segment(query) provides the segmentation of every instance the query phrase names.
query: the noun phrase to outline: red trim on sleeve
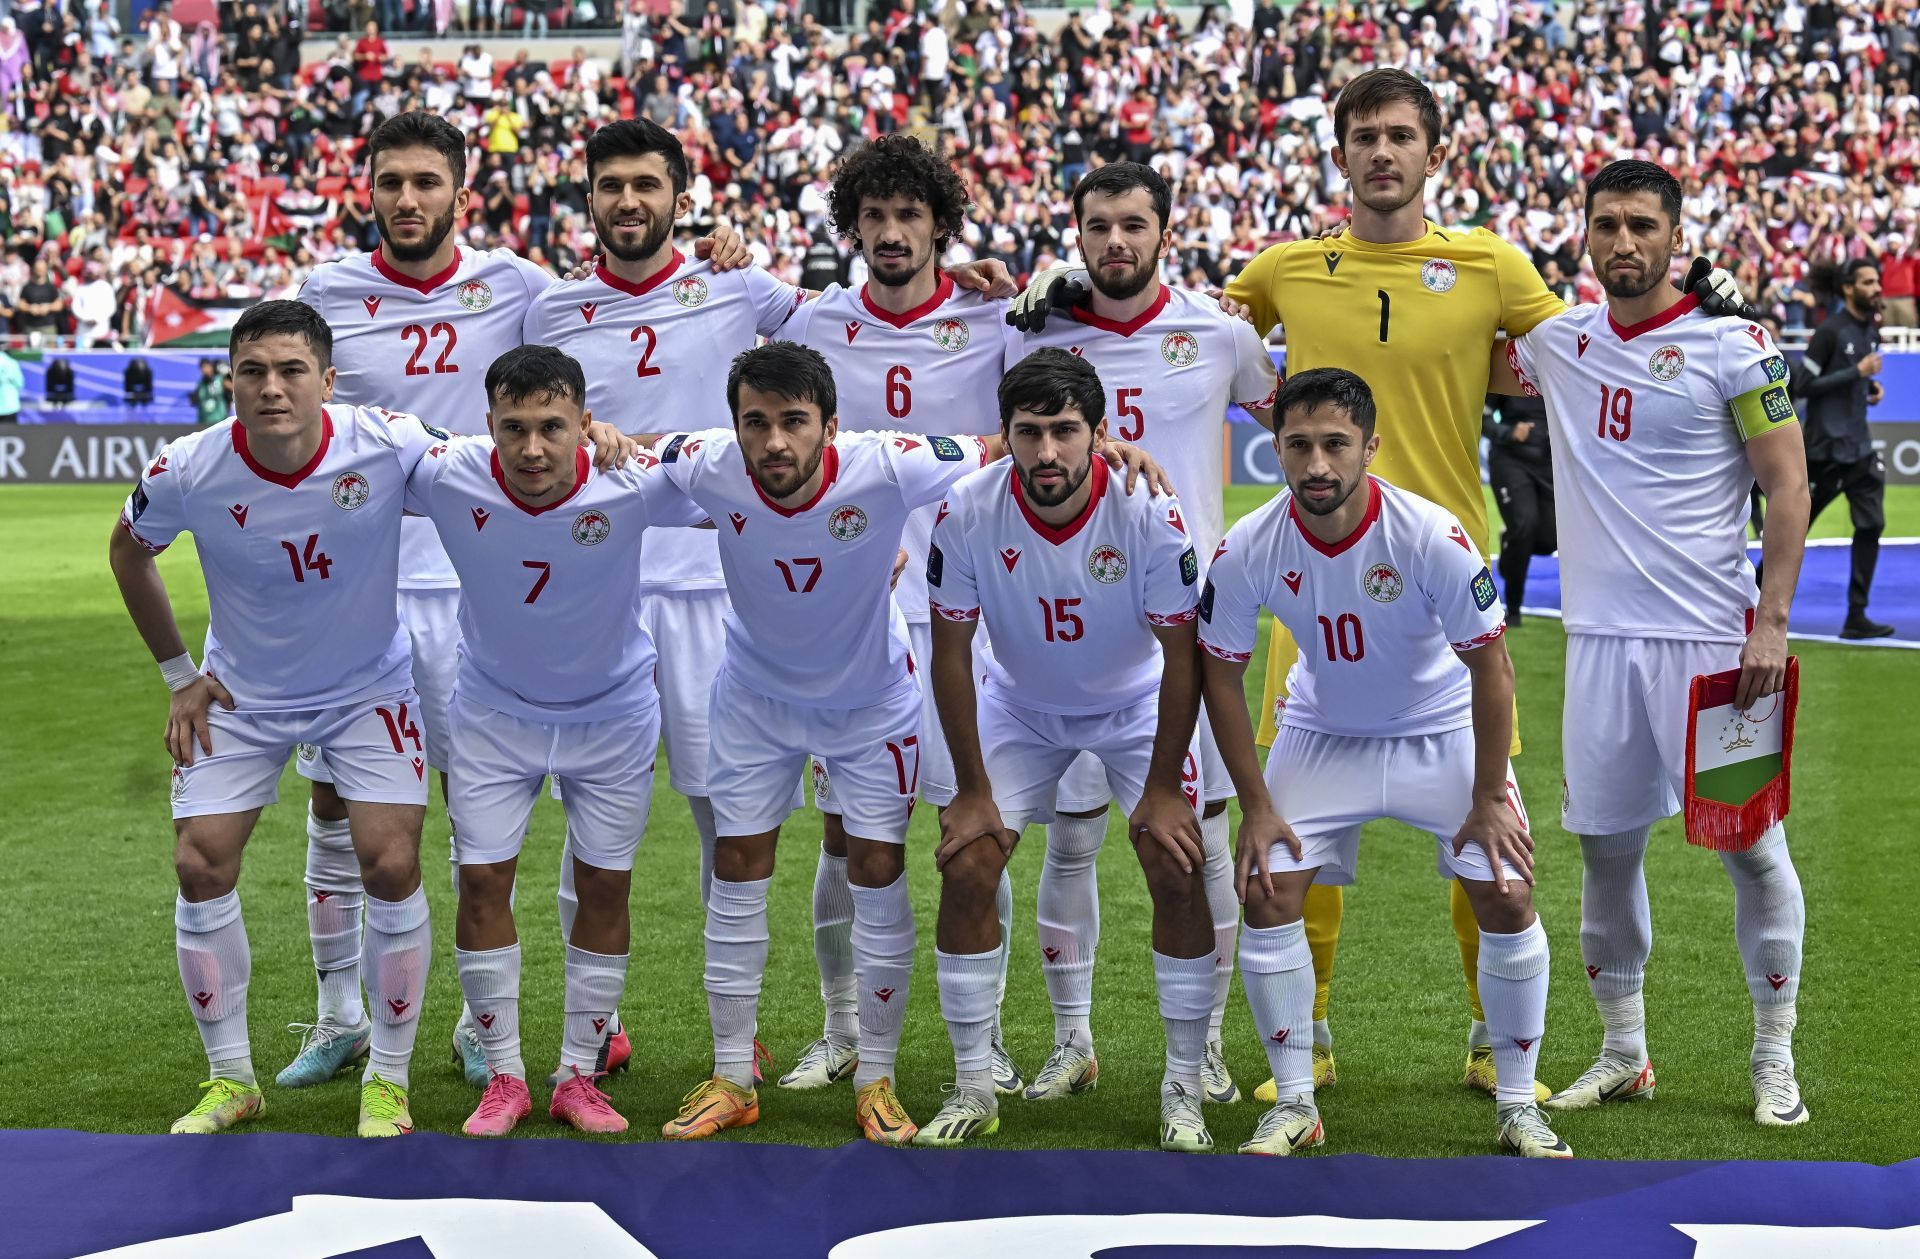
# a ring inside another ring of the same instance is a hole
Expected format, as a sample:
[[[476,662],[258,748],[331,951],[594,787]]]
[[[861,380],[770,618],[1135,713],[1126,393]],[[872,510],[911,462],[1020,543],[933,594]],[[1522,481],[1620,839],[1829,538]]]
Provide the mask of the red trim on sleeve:
[[[963,609],[951,607],[930,601],[930,609],[946,620],[958,622],[969,622],[978,620],[980,616],[980,611],[978,607]]]
[[[1198,616],[1198,605],[1179,613],[1171,614],[1147,613],[1150,625],[1166,627],[1183,624],[1195,621]]]
[[[1507,628],[1504,623],[1490,631],[1463,642],[1455,642],[1450,645],[1456,651],[1466,651],[1473,650],[1491,643],[1503,636]]]
[[[1059,546],[1077,535],[1092,518],[1106,491],[1110,471],[1103,456],[1094,454],[1088,479],[1091,488],[1087,503],[1079,515],[1066,525],[1057,528],[1047,523],[1035,514],[1023,495],[1017,468],[1009,466],[1009,484],[1010,492],[1022,515],[1033,530],[1052,545]]]
[[[1667,310],[1630,326],[1623,326],[1615,320],[1610,307],[1608,313],[1608,325],[1622,341],[1628,341],[1646,332],[1657,329],[1696,309],[1700,303],[1697,295],[1689,293]]]
[[[1370,497],[1367,509],[1361,521],[1349,535],[1335,543],[1324,542],[1307,529],[1298,512],[1296,503],[1289,498],[1289,515],[1296,525],[1303,538],[1320,554],[1331,557],[1340,555],[1357,543],[1378,519],[1381,511],[1382,495],[1377,481],[1369,475],[1369,489]]]
[[[837,447],[828,445],[821,461],[824,472],[819,489],[808,501],[797,507],[790,508],[783,506],[767,495],[749,469],[747,476],[763,503],[776,513],[789,518],[802,514],[819,504],[837,479],[840,461]]]
[[[288,489],[296,488],[304,479],[315,471],[327,454],[333,433],[333,427],[330,412],[322,407],[322,434],[320,443],[314,454],[302,467],[291,473],[281,473],[268,468],[258,462],[250,451],[246,430],[236,418],[231,429],[233,448],[245,465],[261,479]]]
[[[603,261],[596,263],[594,278],[614,289],[632,296],[643,296],[673,276],[685,261],[684,255],[675,248],[669,262],[662,268],[643,280],[636,283],[624,280],[606,268]]]
[[[1170,289],[1162,282],[1157,299],[1144,312],[1125,322],[1102,317],[1085,307],[1072,307],[1066,312],[1075,320],[1085,325],[1125,337],[1130,337],[1160,314],[1170,302]]]
[[[452,277],[461,265],[463,253],[457,246],[454,259],[444,270],[424,280],[416,279],[401,272],[386,259],[384,244],[372,253],[372,265],[377,274],[395,284],[415,290],[423,294],[429,294]]]
[[[518,498],[504,477],[497,448],[490,453],[490,470],[493,478],[509,502],[530,516],[537,516],[560,507],[580,493],[587,483],[591,472],[591,463],[584,447],[576,449],[575,458],[576,481],[567,494],[560,499],[548,504],[537,506],[530,505]]]
[[[125,530],[134,541],[149,553],[157,555],[165,551],[170,544],[156,545],[148,541],[140,536],[123,514],[118,522],[121,528]]]
[[[1245,663],[1250,661],[1252,652],[1236,652],[1217,647],[1202,638],[1198,643],[1206,652],[1220,659],[1232,662]]]
[[[870,295],[871,282],[862,285],[860,300],[865,309],[872,317],[898,329],[903,329],[917,320],[929,315],[942,304],[951,298],[956,286],[951,277],[942,270],[932,297],[922,304],[903,314],[897,314],[883,309],[874,303]]]

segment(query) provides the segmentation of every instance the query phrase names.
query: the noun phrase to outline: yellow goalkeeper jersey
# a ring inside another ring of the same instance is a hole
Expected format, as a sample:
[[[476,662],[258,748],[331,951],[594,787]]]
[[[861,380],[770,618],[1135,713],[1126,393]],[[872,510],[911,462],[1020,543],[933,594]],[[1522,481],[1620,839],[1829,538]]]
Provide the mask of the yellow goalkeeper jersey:
[[[1286,374],[1322,367],[1344,367],[1365,379],[1374,393],[1381,444],[1371,470],[1390,482],[1446,507],[1459,518],[1484,555],[1489,553],[1489,526],[1479,477],[1478,444],[1491,348],[1499,331],[1518,336],[1565,309],[1520,249],[1485,229],[1442,229],[1429,221],[1420,240],[1389,244],[1364,242],[1348,234],[1326,241],[1304,240],[1269,246],[1226,285],[1227,296],[1251,308],[1254,325],[1264,333],[1278,325],[1286,328]],[[1270,746],[1275,730],[1275,702],[1296,653],[1291,639],[1276,622],[1272,635],[1258,741]]]

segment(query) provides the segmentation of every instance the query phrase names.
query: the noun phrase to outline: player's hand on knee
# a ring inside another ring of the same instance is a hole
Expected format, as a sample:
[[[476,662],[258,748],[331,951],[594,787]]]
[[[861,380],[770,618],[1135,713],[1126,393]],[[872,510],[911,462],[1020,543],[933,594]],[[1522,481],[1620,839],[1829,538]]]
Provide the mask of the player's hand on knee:
[[[1090,280],[1086,269],[1068,264],[1060,264],[1036,273],[1022,293],[1013,299],[1006,315],[1006,322],[1020,331],[1034,333],[1043,332],[1049,313],[1064,310],[1085,300],[1091,292]]]
[[[716,223],[713,233],[694,242],[695,258],[710,262],[714,271],[719,273],[746,268],[753,262],[752,254],[743,239],[726,223]]]
[[[1022,291],[1003,261],[997,259],[981,259],[949,266],[946,270],[958,287],[980,292],[990,299],[1003,299],[1013,297]]]
[[[1125,473],[1125,491],[1131,495],[1141,478],[1145,478],[1153,496],[1170,495],[1176,492],[1170,479],[1162,466],[1143,449],[1130,443],[1108,439],[1099,450],[1113,471]]]
[[[1288,825],[1267,806],[1256,806],[1245,811],[1237,842],[1235,881],[1236,894],[1243,905],[1246,901],[1250,884],[1256,883],[1269,900],[1275,895],[1271,877],[1270,850],[1276,843],[1284,845],[1296,862],[1302,859],[1303,851],[1299,838]]]
[[[1198,821],[1191,806],[1180,792],[1148,789],[1128,819],[1129,828],[1136,844],[1144,841],[1156,844],[1172,857],[1184,873],[1189,875],[1204,862],[1204,849]]]
[[[1452,850],[1457,857],[1469,842],[1478,843],[1487,854],[1494,884],[1501,895],[1509,895],[1510,883],[1505,872],[1509,866],[1518,871],[1528,885],[1533,885],[1533,841],[1519,815],[1503,796],[1500,800],[1477,800],[1452,843]]]
[[[236,706],[229,691],[212,674],[203,674],[188,685],[171,694],[165,740],[168,752],[177,765],[193,765],[195,744],[208,755],[212,755],[210,723],[207,714],[211,704],[216,701],[231,712]]]
[[[1785,630],[1756,626],[1743,645],[1740,658],[1740,673],[1734,702],[1737,709],[1745,710],[1764,697],[1778,693],[1785,685],[1787,649]]]
[[[987,838],[1000,846],[1004,852],[1010,852],[1010,845],[1000,813],[990,794],[986,792],[960,792],[941,816],[941,841],[935,852],[936,869],[943,869],[951,859],[970,844]]]
[[[586,435],[595,448],[593,462],[596,469],[603,471],[622,466],[640,449],[639,443],[612,425],[596,420],[587,424]]]

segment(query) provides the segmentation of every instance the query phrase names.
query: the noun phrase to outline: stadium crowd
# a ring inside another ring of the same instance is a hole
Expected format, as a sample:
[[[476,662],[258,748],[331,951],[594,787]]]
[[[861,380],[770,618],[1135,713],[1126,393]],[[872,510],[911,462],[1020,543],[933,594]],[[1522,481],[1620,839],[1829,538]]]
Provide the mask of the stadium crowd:
[[[1430,81],[1448,116],[1453,158],[1429,189],[1429,216],[1444,223],[1486,226],[1524,245],[1555,288],[1591,301],[1600,291],[1579,257],[1579,182],[1614,157],[1647,156],[1682,175],[1688,240],[1724,258],[1778,329],[1809,328],[1833,302],[1835,264],[1864,255],[1881,263],[1890,325],[1914,324],[1916,210],[1920,210],[1920,1],[1693,0],[1662,6],[1635,0],[1437,0],[1287,7],[1259,0],[1246,27],[1210,4],[1189,24],[1159,0],[1078,7],[1051,37],[1019,5],[987,0],[870,4],[864,30],[829,30],[816,3],[695,0],[682,10],[627,0],[613,62],[583,51],[543,64],[526,49],[504,62],[446,32],[546,22],[500,0],[315,7],[322,26],[359,22],[322,60],[299,66],[307,6],[240,0],[188,32],[163,3],[138,30],[122,30],[105,0],[0,0],[0,311],[12,338],[75,335],[82,345],[141,342],[159,286],[199,299],[288,294],[315,263],[375,244],[357,160],[366,135],[384,116],[421,106],[451,118],[473,139],[468,243],[512,246],[544,265],[565,270],[591,249],[583,138],[603,120],[643,112],[677,131],[695,165],[693,231],[716,219],[733,223],[777,276],[815,286],[847,276],[848,252],[826,227],[827,174],[837,155],[867,136],[908,127],[936,127],[963,168],[977,200],[957,253],[1000,259],[1025,274],[1071,251],[1069,187],[1089,166],[1123,157],[1152,162],[1176,188],[1169,278],[1214,287],[1270,243],[1316,232],[1343,217],[1348,194],[1330,159],[1331,99],[1355,72],[1397,64]],[[580,0],[571,17],[613,20]]]

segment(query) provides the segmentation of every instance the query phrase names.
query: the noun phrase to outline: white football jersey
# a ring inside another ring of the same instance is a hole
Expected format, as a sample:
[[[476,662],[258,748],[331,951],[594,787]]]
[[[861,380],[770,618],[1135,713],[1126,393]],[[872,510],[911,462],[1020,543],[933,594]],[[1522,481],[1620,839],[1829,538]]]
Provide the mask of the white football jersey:
[[[552,276],[508,250],[476,251],[461,246],[450,269],[426,280],[415,280],[392,268],[380,250],[351,255],[317,266],[300,288],[297,298],[319,311],[334,331],[335,399],[357,406],[381,406],[413,414],[455,434],[485,435],[488,409],[483,379],[496,358],[521,344],[521,328],[532,298],[555,281]],[[429,522],[415,517],[403,525],[400,582],[405,589],[455,588],[458,582]]]
[[[392,694],[412,686],[408,638],[398,623],[395,597],[398,547],[407,476],[424,455],[444,446],[444,437],[412,416],[332,403],[323,409],[323,441],[308,466],[292,474],[276,473],[258,464],[249,452],[246,431],[232,418],[170,442],[143,475],[122,510],[121,525],[148,550],[158,553],[183,532],[193,533],[211,607],[202,670],[219,678],[242,710],[317,710]]]
[[[1786,361],[1765,330],[1744,320],[1703,315],[1691,294],[1660,316],[1631,328],[1617,325],[1605,304],[1575,306],[1508,343],[1508,359],[1527,388],[1543,397],[1553,437],[1563,617],[1569,632],[1744,641],[1758,592],[1745,543],[1753,476],[1730,404],[1743,394],[1765,389],[1769,406],[1790,417]]]
[[[407,506],[433,520],[461,582],[459,621],[463,646],[455,689],[471,700],[510,715],[540,722],[589,722],[641,710],[656,702],[654,645],[638,617],[642,534],[652,527],[699,524],[707,517],[657,472],[652,456],[641,453],[626,467],[604,472],[593,469],[587,449],[576,452],[577,482],[568,497],[538,508],[526,507],[509,492],[491,439],[462,437],[442,455],[421,460],[407,483]]]
[[[1090,469],[1091,495],[1084,511],[1066,526],[1052,527],[1035,515],[1023,496],[1012,459],[1004,459],[958,483],[938,509],[927,572],[932,612],[951,620],[985,619],[994,647],[984,660],[987,694],[1008,705],[1072,716],[1122,710],[1157,693],[1163,658],[1151,628],[1188,622],[1197,615],[1199,566],[1176,498],[1129,494],[1098,457]]]
[[[1301,646],[1289,676],[1281,725],[1335,735],[1391,738],[1436,733],[1471,726],[1471,679],[1456,653],[1486,644],[1505,632],[1494,582],[1471,539],[1453,514],[1427,500],[1369,476],[1367,512],[1353,534],[1333,545],[1309,535],[1286,490],[1230,528],[1211,565],[1200,605],[1201,647],[1222,659],[1248,661],[1255,648],[1259,607],[1266,606]]]
[[[552,287],[532,302],[523,329],[524,343],[557,346],[582,363],[587,382],[587,403],[595,418],[628,432],[693,430],[730,424],[725,385],[733,357],[755,346],[757,337],[774,335],[807,295],[757,267],[716,274],[709,263],[689,261],[676,250],[670,264],[650,279],[633,285],[602,269],[583,281]],[[651,537],[643,553],[641,583],[652,589],[724,589],[716,541],[711,532],[683,530]]]
[[[834,285],[798,310],[777,337],[814,347],[827,361],[835,377],[841,432],[910,430],[943,435],[987,435],[1000,431],[997,392],[1009,340],[1016,335],[1005,323],[1006,303],[960,287],[942,272],[934,295],[924,306],[900,316],[872,304],[866,289]],[[935,507],[930,504],[909,521],[902,545],[910,555],[897,589],[897,602],[910,622],[925,622],[929,614],[924,572]]]
[[[1049,319],[1043,333],[1012,335],[1006,367],[1042,347],[1067,349],[1093,363],[1109,396],[1109,435],[1140,446],[1163,466],[1186,507],[1188,526],[1201,555],[1210,555],[1224,534],[1224,426],[1230,403],[1256,408],[1271,405],[1279,384],[1272,359],[1259,334],[1245,321],[1228,315],[1203,293],[1161,285],[1159,300],[1134,320],[1118,324],[1077,306]]]
[[[855,708],[880,702],[911,683],[905,627],[889,600],[889,582],[907,518],[916,507],[937,502],[956,481],[985,462],[986,447],[975,437],[894,433],[840,433],[822,455],[823,483],[813,501],[790,509],[769,500],[749,473],[733,432],[715,430],[669,437],[660,448],[661,470],[716,522],[730,603],[722,668],[738,685],[785,702],[816,707]]]

